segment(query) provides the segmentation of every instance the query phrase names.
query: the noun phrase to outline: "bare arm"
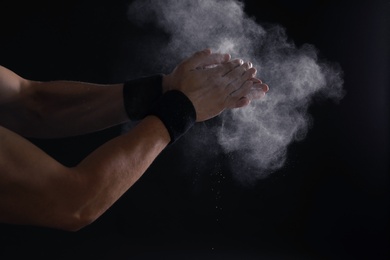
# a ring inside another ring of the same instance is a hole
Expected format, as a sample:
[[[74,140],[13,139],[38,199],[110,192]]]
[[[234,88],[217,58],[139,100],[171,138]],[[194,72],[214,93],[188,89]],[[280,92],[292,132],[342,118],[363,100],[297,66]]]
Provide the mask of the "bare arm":
[[[28,80],[1,66],[0,67],[0,125],[5,127],[25,137],[46,138],[56,138],[84,134],[104,129],[128,121],[128,115],[124,109],[123,84],[102,85],[84,82],[66,81],[57,81],[43,82]],[[251,90],[231,107],[240,107],[248,105],[251,100],[260,98],[268,90],[266,85],[256,78],[252,78],[253,86]],[[175,86],[185,86],[191,78],[184,79],[181,75],[185,66],[179,66],[172,74],[164,76],[160,88],[165,92]],[[155,89],[149,87],[140,86],[140,92],[144,93],[140,97],[136,96],[137,101],[132,109],[144,111],[148,104],[153,101],[156,94]],[[151,89],[153,95],[145,96]],[[208,63],[206,59],[200,66]],[[216,60],[216,64],[220,64],[221,60]],[[211,59],[216,58],[210,54]],[[246,68],[252,67],[250,63]],[[141,100],[146,102],[139,104]]]
[[[102,214],[130,187],[139,179],[159,153],[163,150],[170,140],[167,130],[158,118],[149,116],[129,132],[108,142],[83,160],[77,167],[69,168],[63,166],[28,141],[7,129],[0,127],[0,222],[51,227],[66,230],[77,230],[92,222]]]
[[[64,81],[41,82],[28,80],[1,66],[0,67],[0,125],[4,126],[26,137],[35,137],[42,138],[61,137],[87,133],[99,130],[125,122],[128,119],[124,109],[122,92],[123,84],[103,85],[82,82]]]
[[[138,180],[159,154],[172,139],[163,121],[152,115],[144,119],[129,132],[113,139],[97,149],[75,167],[71,168],[65,167],[28,141],[19,135],[5,128],[0,126],[0,222],[28,225],[44,226],[67,230],[77,230],[91,223],[107,210],[128,189]],[[231,62],[225,55],[213,54],[207,51],[197,53],[178,66],[172,73],[167,76],[165,83],[170,86],[170,90],[179,90],[191,101],[195,109],[197,121],[203,121],[215,116],[227,108],[241,107],[247,103],[244,97],[253,92],[265,93],[265,86],[253,79],[255,71],[248,63],[243,64],[237,60]],[[13,101],[13,92],[6,92],[7,96],[1,100],[2,104]],[[198,70],[198,66],[204,66],[221,63],[221,65],[211,69]],[[21,80],[16,75],[15,80]]]

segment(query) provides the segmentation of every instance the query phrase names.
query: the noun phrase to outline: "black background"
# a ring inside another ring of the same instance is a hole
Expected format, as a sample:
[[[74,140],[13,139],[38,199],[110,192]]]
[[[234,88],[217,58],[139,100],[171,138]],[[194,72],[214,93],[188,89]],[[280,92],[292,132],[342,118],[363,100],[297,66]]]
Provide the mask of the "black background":
[[[195,174],[197,159],[191,164],[177,160],[180,151],[191,152],[191,147],[182,147],[185,141],[163,152],[146,173],[119,201],[94,223],[76,233],[71,233],[43,228],[1,225],[1,256],[34,256],[53,259],[77,259],[82,257],[101,259],[385,259],[389,258],[389,192],[388,159],[389,37],[390,2],[373,0],[360,3],[353,1],[306,1],[269,0],[263,1],[245,1],[245,11],[260,23],[279,24],[286,28],[288,35],[298,46],[307,42],[316,46],[322,58],[339,63],[344,72],[346,95],[339,105],[324,101],[313,104],[310,109],[314,121],[306,139],[290,146],[286,166],[251,188],[241,186],[231,179],[229,169],[224,165],[229,158],[223,155],[209,165],[209,171]],[[151,54],[137,53],[138,39],[146,40],[149,36],[160,32],[155,28],[140,28],[131,24],[126,17],[127,5],[132,1],[0,1],[0,64],[27,78],[42,80],[66,79],[103,83],[122,82],[126,77],[140,73],[139,69],[153,58]],[[106,141],[120,134],[121,125],[98,133],[70,138],[51,140],[31,140],[65,165],[75,165],[94,149]]]

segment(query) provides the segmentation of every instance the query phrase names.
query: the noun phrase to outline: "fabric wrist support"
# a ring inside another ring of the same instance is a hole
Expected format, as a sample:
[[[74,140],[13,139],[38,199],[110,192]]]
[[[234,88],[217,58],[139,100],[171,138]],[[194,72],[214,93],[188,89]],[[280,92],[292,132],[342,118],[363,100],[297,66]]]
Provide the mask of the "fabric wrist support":
[[[194,125],[196,121],[196,111],[192,103],[188,97],[183,93],[177,90],[171,90],[162,95],[157,102],[156,106],[153,109],[150,114],[158,117],[163,123],[167,129],[171,138],[170,145],[176,141]]]
[[[125,82],[123,88],[123,92],[124,104],[126,112],[130,120],[140,120],[146,117],[156,103],[158,99],[162,94],[162,82],[163,74],[157,74],[152,76],[142,77],[137,79],[129,80]]]

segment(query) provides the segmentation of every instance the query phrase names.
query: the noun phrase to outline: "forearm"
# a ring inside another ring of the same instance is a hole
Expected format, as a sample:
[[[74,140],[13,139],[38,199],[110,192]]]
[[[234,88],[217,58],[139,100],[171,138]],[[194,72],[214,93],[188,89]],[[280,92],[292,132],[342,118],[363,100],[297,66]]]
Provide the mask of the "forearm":
[[[166,147],[170,140],[167,130],[159,119],[153,116],[149,116],[143,120],[134,128],[129,132],[118,138],[112,140],[101,147],[80,163],[75,169],[84,181],[83,182],[88,183],[91,188],[86,195],[88,202],[81,213],[91,220],[99,216],[106,210],[130,187],[138,180],[164,148]]]
[[[123,98],[123,84],[102,85],[89,83],[68,81],[36,82],[38,81],[24,81],[26,82],[22,89],[22,98],[13,104],[10,104],[1,110],[2,114],[2,124],[11,129],[24,136],[41,138],[62,137],[83,134],[104,129],[125,122],[128,118],[124,109]]]
[[[55,81],[43,82],[28,80],[20,76],[4,67],[0,66],[0,124],[25,137],[48,138],[64,137],[89,133],[120,124],[128,120],[137,121],[142,120],[149,112],[163,92],[163,74],[157,74],[125,81],[119,84],[96,84],[84,82],[66,81]]]
[[[74,168],[65,167],[23,138],[0,126],[0,220],[20,224],[29,224],[71,230],[77,230],[92,222],[102,214],[129,188],[138,180],[158,155],[169,143],[173,143],[198,121],[205,121],[221,113],[224,109],[238,107],[239,101],[251,91],[254,69],[238,60],[227,63],[229,56],[217,54],[212,55],[210,50],[204,50],[195,54],[177,66],[170,75],[167,84],[172,87],[158,99],[150,112],[147,105],[141,114],[147,116],[129,132],[109,141],[97,149]],[[129,115],[128,108],[122,98],[122,85],[110,86],[111,90],[100,89],[88,84],[67,89],[57,81],[54,92],[37,82],[35,90],[43,89],[39,94],[25,100],[14,102],[15,97],[19,96],[19,83],[12,87],[5,99],[0,99],[0,119],[14,108],[18,116],[23,119],[23,113],[32,113],[39,122],[45,122],[47,129],[67,127],[68,134],[72,129],[66,125],[71,114],[84,119],[83,124],[98,120],[92,114],[102,106],[112,105],[118,98],[119,102],[97,114],[111,117],[116,112],[120,114],[114,119],[104,119],[103,124],[94,127],[118,123]],[[17,111],[23,105],[36,108],[26,111]],[[222,65],[206,69],[198,69],[214,64]],[[79,95],[77,91],[88,92],[89,95]],[[71,127],[79,127],[77,119]],[[51,136],[53,132],[49,131],[44,136]]]
[[[24,139],[5,129],[0,128],[0,140],[2,144],[0,151],[0,194],[0,221],[10,223],[51,227],[68,230],[77,230],[91,223],[107,210],[128,189],[138,180],[154,160],[170,141],[170,137],[162,122],[154,116],[148,116],[129,132],[110,141],[93,152],[74,168],[66,168]]]

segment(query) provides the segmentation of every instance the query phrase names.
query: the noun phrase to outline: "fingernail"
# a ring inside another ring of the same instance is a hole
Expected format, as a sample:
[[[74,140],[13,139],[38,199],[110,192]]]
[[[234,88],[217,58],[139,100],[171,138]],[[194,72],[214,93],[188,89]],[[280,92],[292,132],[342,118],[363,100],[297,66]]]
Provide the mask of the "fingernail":
[[[254,68],[250,68],[253,72],[252,73],[252,77],[255,77],[257,73],[257,70]]]
[[[257,78],[253,78],[252,80],[255,84],[259,84],[257,83],[261,84],[263,82],[261,80]]]

